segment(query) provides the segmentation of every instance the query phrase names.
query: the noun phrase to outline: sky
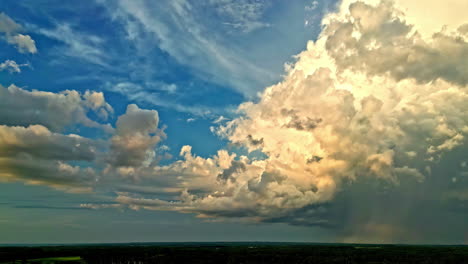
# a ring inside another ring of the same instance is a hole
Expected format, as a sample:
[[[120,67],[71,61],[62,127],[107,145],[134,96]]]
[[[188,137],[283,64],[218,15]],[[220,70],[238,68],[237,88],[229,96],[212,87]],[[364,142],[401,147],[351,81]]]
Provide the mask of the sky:
[[[437,1],[399,0],[306,0],[285,1],[279,0],[117,0],[60,1],[56,0],[2,0],[0,4],[0,235],[0,244],[23,243],[72,243],[218,241],[272,241],[295,242],[468,244],[468,60],[468,3],[464,0]]]

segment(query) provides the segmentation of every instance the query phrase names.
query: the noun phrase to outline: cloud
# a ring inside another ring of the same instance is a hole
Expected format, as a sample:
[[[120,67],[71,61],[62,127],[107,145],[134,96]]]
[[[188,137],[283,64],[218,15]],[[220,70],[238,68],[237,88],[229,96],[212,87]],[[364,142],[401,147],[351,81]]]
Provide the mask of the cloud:
[[[171,1],[156,5],[150,1],[128,1],[124,0],[117,3],[110,1],[101,1],[114,19],[122,24],[127,31],[127,38],[132,41],[138,52],[142,54],[148,54],[150,46],[144,45],[149,39],[150,43],[158,42],[158,48],[170,55],[180,64],[190,66],[196,76],[212,83],[233,87],[244,95],[253,96],[257,91],[251,87],[263,87],[266,83],[275,78],[272,74],[249,60],[247,55],[242,51],[222,42],[216,37],[217,33],[205,25],[206,7],[211,2],[201,3],[194,3],[187,1]],[[219,12],[227,13],[233,24],[244,30],[251,30],[255,27],[261,27],[260,22],[254,22],[248,17],[256,15],[260,6],[253,1],[224,1],[217,4]]]
[[[97,176],[94,169],[70,165],[68,162],[73,161],[92,161],[95,159],[97,143],[91,140],[74,135],[65,135],[53,133],[43,126],[39,125],[33,125],[25,127],[0,125],[0,181],[12,181],[21,180],[31,184],[44,184],[56,188],[72,192],[90,191],[94,180]]]
[[[158,112],[154,110],[145,110],[138,108],[136,104],[132,104],[127,107],[126,113],[117,119],[115,134],[111,140],[110,162],[113,166],[122,167],[132,167],[149,166],[154,160],[156,154],[155,151],[156,144],[160,142],[161,138],[165,137],[164,132],[158,128],[159,119]]]
[[[106,102],[103,94],[99,92],[87,91],[83,94],[73,90],[69,90],[57,93],[38,91],[29,91],[12,85],[7,88],[0,86],[0,117],[0,181],[23,181],[29,184],[39,184],[70,192],[91,192],[99,178],[99,162],[102,158],[102,151],[106,149],[108,143],[103,140],[93,140],[74,134],[60,134],[68,128],[73,128],[78,125],[99,128],[107,132],[113,132],[113,128],[108,124],[101,124],[87,116],[92,112],[104,119],[114,112],[111,106]]]
[[[216,118],[213,122],[215,124],[219,124],[228,120],[229,120],[229,119],[221,115],[220,116]]]
[[[210,0],[209,4],[215,8],[220,16],[226,21],[222,23],[231,27],[244,33],[249,33],[261,28],[267,27],[271,26],[269,24],[261,21],[262,16],[265,10],[268,6],[267,2],[258,0],[241,0],[237,1],[227,0]]]
[[[57,47],[58,53],[61,56],[74,57],[90,63],[105,67],[110,69],[109,59],[110,59],[103,46],[104,44],[104,40],[97,36],[91,35],[78,31],[68,24],[58,24],[52,29],[48,29],[42,28],[38,29],[38,32],[46,37],[60,41],[64,45]]]
[[[76,135],[65,135],[53,133],[43,126],[39,125],[33,125],[26,127],[22,127],[18,126],[14,127],[0,125],[0,144],[2,148],[0,151],[0,156],[7,157],[13,157],[24,153],[36,158],[45,159],[53,159],[65,161],[68,160],[81,160],[90,161],[94,160],[96,152],[96,148],[93,141]]]
[[[37,53],[37,49],[35,45],[35,42],[29,35],[17,34],[12,36],[7,36],[7,42],[10,44],[16,45],[19,52],[24,53],[28,53],[26,52],[33,53]]]
[[[413,24],[422,35],[429,37],[436,31],[443,29],[444,27],[455,28],[466,22],[466,16],[462,10],[468,9],[468,2],[461,0],[450,0],[446,2],[434,1],[426,1],[426,5],[422,5],[418,0],[395,0],[397,7],[404,11],[406,14],[405,19],[409,24]],[[429,11],[431,14],[431,19],[426,15]]]
[[[319,2],[317,1],[311,1],[313,2],[309,5],[306,5],[305,7],[305,11],[313,11],[317,9],[319,5]]]
[[[20,73],[21,71],[21,67],[25,67],[30,65],[28,64],[17,64],[15,61],[11,60],[7,60],[2,63],[0,63],[0,71],[4,71],[5,70],[11,73]]]
[[[103,113],[108,114],[112,113],[112,109],[105,100],[102,93],[88,91],[83,95],[75,91],[65,91],[60,93],[28,91],[12,85],[7,88],[0,86],[0,97],[4,99],[0,103],[0,181],[23,181],[29,184],[41,184],[69,192],[88,192],[92,190],[99,177],[96,166],[101,152],[106,146],[105,142],[86,138],[73,134],[59,134],[67,127],[82,125],[101,128],[111,132],[113,128],[109,125],[103,125],[89,118],[87,114],[92,111],[99,115]]]
[[[39,209],[58,210],[86,210],[91,208],[82,207],[68,206],[57,206],[39,205],[17,205],[19,206],[14,206],[14,208],[23,209]]]
[[[10,17],[3,13],[0,13],[0,33],[5,33],[5,40],[10,44],[17,46],[18,51],[22,53],[37,53],[37,49],[34,40],[28,35],[24,35],[19,33],[22,29],[22,27],[11,19]]]
[[[468,63],[465,59],[468,55],[468,42],[463,36],[457,33],[448,34],[441,32],[434,34],[430,39],[424,39],[414,31],[414,27],[403,20],[393,15],[394,10],[391,5],[384,8],[371,6],[360,2],[350,4],[349,13],[355,22],[345,21],[333,21],[328,28],[335,31],[328,37],[326,45],[330,54],[336,61],[339,70],[350,69],[378,75],[388,73],[398,80],[413,78],[419,82],[426,83],[440,78],[463,86],[468,84]],[[351,36],[360,34],[358,39]]]
[[[9,34],[14,33],[22,29],[23,28],[8,16],[4,13],[0,13],[0,32],[6,33]]]
[[[0,180],[5,181],[16,181],[20,180],[30,184],[40,184],[68,192],[76,193],[85,192],[91,192],[97,176],[95,172],[92,168],[83,168],[58,161],[41,160],[30,158],[22,158],[18,159],[8,158],[0,158]]]
[[[30,91],[11,85],[7,88],[0,85],[0,97],[9,99],[0,101],[0,124],[12,126],[27,126],[33,124],[39,124],[44,126],[53,131],[59,131],[72,124],[80,124],[91,127],[100,127],[109,131],[109,126],[101,124],[90,119],[87,115],[88,112],[93,111],[100,113],[105,117],[113,112],[112,107],[106,103],[102,93],[96,92],[86,92],[83,96],[78,92],[73,90],[69,90],[57,93],[38,91],[34,90]]]
[[[175,93],[177,89],[175,85],[171,84],[166,84],[161,82],[145,84],[145,86],[130,82],[120,82],[113,84],[108,82],[103,85],[104,90],[121,94],[127,97],[132,102],[144,105],[157,106],[172,109],[179,112],[185,113],[189,113],[195,116],[200,116],[202,117],[209,116],[217,112],[221,112],[222,110],[214,108],[202,106],[190,106],[178,103],[171,100],[163,100],[160,95],[151,90],[162,90],[171,93]]]
[[[97,209],[114,208],[120,208],[123,206],[120,204],[93,204],[87,203],[89,204],[80,204],[80,207],[78,208],[85,209]]]
[[[180,195],[166,200],[147,196],[141,193],[120,193],[115,201],[134,209],[165,210],[194,213],[203,218],[233,218],[264,222],[282,222],[332,228],[342,240],[373,241],[380,236],[385,241],[421,241],[432,236],[428,230],[441,228],[441,221],[418,224],[429,216],[431,209],[455,227],[446,233],[449,241],[458,241],[466,214],[459,210],[454,214],[449,213],[459,201],[445,199],[465,190],[467,182],[460,180],[465,170],[457,164],[463,164],[466,153],[468,118],[466,70],[466,35],[457,27],[433,34],[430,38],[421,36],[389,0],[377,4],[343,2],[338,13],[330,14],[324,21],[324,29],[317,41],[308,43],[308,48],[297,56],[297,61],[288,71],[283,81],[265,89],[258,102],[247,102],[238,107],[241,116],[218,128],[217,133],[228,139],[231,144],[244,147],[250,152],[248,156],[238,156],[222,150],[210,158],[202,158],[191,153],[191,147],[185,145],[180,152],[183,159],[165,166],[156,166],[140,171],[142,184],[152,185],[150,177],[167,178],[166,185],[183,190]],[[256,158],[255,152],[261,152],[266,157]],[[423,205],[420,216],[415,213]],[[449,175],[458,175],[456,181]]]

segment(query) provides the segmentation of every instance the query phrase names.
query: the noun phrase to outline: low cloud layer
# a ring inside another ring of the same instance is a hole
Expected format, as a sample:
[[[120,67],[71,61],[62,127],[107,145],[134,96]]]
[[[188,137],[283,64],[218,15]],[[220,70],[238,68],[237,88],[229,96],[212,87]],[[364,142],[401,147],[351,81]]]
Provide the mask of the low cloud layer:
[[[95,177],[94,169],[75,166],[68,163],[70,161],[93,161],[96,154],[95,142],[76,135],[64,135],[53,133],[45,127],[41,125],[33,125],[26,127],[15,127],[0,125],[0,181],[9,181],[22,180],[31,184],[43,184],[69,191],[78,191],[91,190],[90,187]]]
[[[91,187],[99,178],[95,171],[95,163],[98,159],[99,149],[105,148],[105,144],[98,140],[93,140],[73,134],[60,134],[65,128],[81,125],[99,128],[112,133],[112,126],[99,123],[88,118],[87,113],[93,111],[97,114],[102,114],[112,113],[112,108],[104,101],[102,93],[87,92],[83,95],[75,91],[67,91],[59,93],[28,91],[12,85],[7,88],[0,86],[0,98],[6,98],[0,102],[0,181],[12,181],[21,180],[31,184],[44,184],[56,188],[72,192],[85,191],[92,191]]]

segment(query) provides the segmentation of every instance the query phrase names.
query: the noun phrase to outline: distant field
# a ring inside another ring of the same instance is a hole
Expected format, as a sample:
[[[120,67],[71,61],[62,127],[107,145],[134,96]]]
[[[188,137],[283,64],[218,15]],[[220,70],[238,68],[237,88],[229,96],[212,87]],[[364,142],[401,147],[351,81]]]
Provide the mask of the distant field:
[[[65,263],[70,264],[119,263],[144,264],[149,263],[267,263],[312,263],[316,264],[325,263],[341,263],[345,264],[357,263],[361,264],[372,263],[399,263],[412,264],[423,263],[468,264],[468,246],[419,246],[397,245],[368,245],[346,244],[304,244],[298,243],[294,244],[274,243],[155,243],[151,244],[130,244],[58,246],[0,247],[0,264],[8,263],[53,264]]]
[[[65,262],[76,261],[80,261],[81,259],[81,257],[77,256],[72,256],[70,257],[52,257],[46,258],[32,259],[28,260],[33,263],[36,262],[42,263],[46,263]]]
[[[34,264],[51,264],[67,262],[82,263],[81,261],[81,257],[77,256],[71,256],[67,257],[57,257],[39,258],[33,259],[19,260],[4,262],[0,263],[0,264],[13,263],[25,263],[23,262]]]

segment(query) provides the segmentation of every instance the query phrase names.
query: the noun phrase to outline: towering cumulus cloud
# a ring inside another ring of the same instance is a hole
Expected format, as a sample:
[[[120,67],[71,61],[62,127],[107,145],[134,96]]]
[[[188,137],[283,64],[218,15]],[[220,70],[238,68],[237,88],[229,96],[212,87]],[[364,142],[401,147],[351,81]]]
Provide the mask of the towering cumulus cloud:
[[[217,132],[235,144],[264,153],[266,158],[250,158],[221,151],[214,158],[205,159],[192,155],[190,147],[184,147],[181,152],[184,159],[168,166],[155,167],[151,175],[178,175],[173,187],[183,190],[181,196],[170,201],[146,198],[136,193],[121,193],[116,201],[137,208],[194,212],[201,217],[234,217],[266,222],[285,222],[294,224],[323,226],[337,229],[337,234],[345,239],[373,241],[372,234],[385,240],[422,239],[431,228],[441,229],[436,223],[446,209],[453,211],[447,221],[458,227],[462,226],[464,212],[456,209],[465,204],[468,187],[467,171],[468,97],[468,36],[465,24],[455,28],[448,28],[427,37],[420,34],[417,26],[406,22],[404,13],[389,0],[378,3],[353,2],[345,1],[338,12],[325,17],[323,31],[317,41],[308,43],[307,50],[299,54],[296,62],[288,67],[287,75],[283,81],[266,89],[258,102],[246,102],[239,107],[240,117],[219,128]],[[421,217],[432,218],[421,223]],[[431,202],[431,213],[426,207]],[[418,208],[419,216],[414,212]]]

